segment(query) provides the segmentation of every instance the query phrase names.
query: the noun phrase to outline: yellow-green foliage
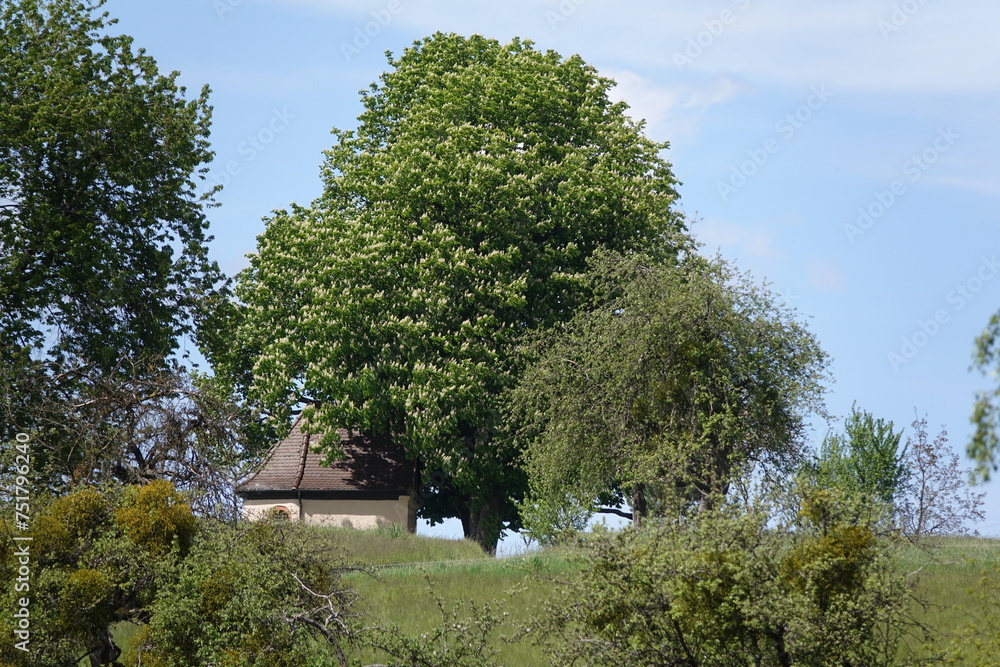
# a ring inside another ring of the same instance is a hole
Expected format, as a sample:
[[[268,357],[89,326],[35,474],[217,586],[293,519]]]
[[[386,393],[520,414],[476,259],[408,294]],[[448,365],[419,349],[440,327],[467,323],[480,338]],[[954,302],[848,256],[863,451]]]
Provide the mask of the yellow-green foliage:
[[[863,583],[867,566],[875,555],[876,540],[871,530],[867,526],[840,525],[832,528],[824,535],[809,537],[795,547],[782,564],[782,573],[798,592],[810,595],[821,608],[825,608],[832,596],[851,593],[859,588]]]
[[[555,665],[690,664],[715,667],[735,665],[893,665],[897,637],[908,629],[905,613],[906,597],[902,574],[891,569],[887,553],[890,543],[878,540],[868,525],[848,519],[857,513],[841,511],[837,498],[822,493],[806,496],[802,515],[791,525],[777,523],[768,511],[729,506],[646,524],[593,544],[590,565],[562,603],[547,610],[553,621],[539,620],[552,629]]]
[[[237,565],[222,566],[199,584],[200,604],[202,611],[209,620],[213,618],[229,604],[239,587],[239,574],[236,570]]]
[[[185,554],[190,545],[197,527],[196,520],[190,507],[181,494],[176,491],[171,483],[163,480],[157,480],[141,487],[133,487],[128,490],[121,506],[114,513],[115,521],[120,525],[131,540],[146,550],[154,554],[165,554],[171,547],[174,537],[178,540],[181,552]]]
[[[79,556],[84,544],[91,542],[107,529],[109,514],[108,502],[97,490],[87,487],[55,500],[43,512],[38,515],[32,527],[33,549],[43,563],[54,563],[73,564]]]
[[[60,598],[60,611],[63,621],[67,627],[81,627],[106,626],[111,622],[113,610],[107,604],[112,592],[112,582],[104,572],[92,569],[80,569],[70,573],[65,582]]]
[[[140,652],[134,649],[150,642],[154,634],[153,629],[148,625],[143,625],[132,636],[130,641],[119,661],[123,665],[127,667],[172,667],[171,659],[155,652]]]
[[[862,589],[871,564],[878,554],[876,537],[869,525],[848,520],[849,504],[841,491],[822,488],[810,488],[805,490],[799,515],[805,522],[806,533],[781,563],[781,576],[798,592],[806,595],[823,611],[828,609],[833,598],[839,595],[850,595]]]
[[[105,573],[92,569],[81,569],[73,572],[68,578],[64,591],[65,599],[69,606],[85,609],[91,608],[102,602],[107,598],[110,585],[110,581]]]

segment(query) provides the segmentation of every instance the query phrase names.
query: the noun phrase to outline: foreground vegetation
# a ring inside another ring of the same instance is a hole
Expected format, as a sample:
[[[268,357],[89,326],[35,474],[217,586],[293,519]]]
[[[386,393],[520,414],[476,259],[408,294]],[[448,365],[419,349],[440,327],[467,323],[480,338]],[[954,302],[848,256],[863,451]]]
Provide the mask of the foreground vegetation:
[[[554,603],[584,569],[587,553],[584,544],[544,549],[500,559],[491,559],[470,541],[413,536],[395,531],[367,533],[361,531],[316,529],[316,539],[334,541],[347,564],[359,568],[343,577],[360,595],[358,611],[364,615],[362,624],[393,628],[410,637],[437,637],[442,643],[465,639],[461,632],[441,633],[451,623],[474,629],[492,614],[497,624],[482,624],[479,629],[486,630],[491,664],[527,666],[553,664],[536,631],[548,604]],[[929,641],[917,636],[904,637],[898,648],[900,654],[918,659],[943,660],[956,664],[989,664],[996,658],[988,636],[978,631],[977,641],[969,641],[970,625],[996,614],[1000,597],[1000,583],[996,573],[1000,563],[1000,539],[973,537],[935,537],[897,549],[893,565],[913,583],[911,612],[916,620],[934,630]],[[390,660],[385,654],[367,647],[350,654],[351,664],[371,664]],[[982,579],[992,571],[993,590],[983,590]],[[965,649],[956,655],[956,646]]]
[[[501,559],[489,559],[471,543],[405,535],[367,534],[356,531],[335,531],[326,535],[342,544],[353,566],[385,565],[390,558],[399,566],[371,568],[347,577],[361,597],[360,609],[367,615],[366,622],[397,626],[404,633],[415,636],[425,635],[439,629],[453,612],[464,622],[488,605],[507,615],[489,637],[498,665],[548,665],[552,663],[530,630],[545,607],[583,568],[585,552],[582,548],[551,548]],[[975,642],[963,642],[969,623],[996,613],[999,589],[994,589],[992,606],[982,595],[981,580],[985,572],[1000,565],[1000,539],[969,537],[939,537],[901,548],[896,554],[895,566],[913,579],[915,599],[910,613],[937,632],[929,645],[919,638],[907,637],[898,649],[922,659],[954,654],[956,640],[971,650],[956,664],[989,664],[996,654],[976,652]],[[371,650],[355,653],[358,664],[369,664],[385,657]],[[439,562],[438,556],[451,553],[454,562]]]
[[[406,535],[364,534],[338,531],[330,535],[356,556],[366,553],[377,554],[371,561],[362,556],[349,558],[356,565],[384,565],[388,559],[381,557],[390,553],[397,566],[373,568],[349,576],[361,597],[361,608],[371,622],[395,626],[411,636],[425,635],[439,629],[454,613],[464,621],[475,617],[475,612],[489,606],[507,615],[490,636],[497,664],[530,666],[552,664],[531,630],[548,603],[582,570],[586,552],[582,547],[549,548],[501,559],[489,559],[469,552],[470,543]],[[898,648],[901,653],[927,659],[949,656],[959,664],[989,664],[996,654],[978,651],[975,642],[965,642],[970,623],[997,613],[1000,588],[993,589],[992,605],[984,595],[981,579],[1000,565],[1000,539],[975,537],[935,537],[898,549],[894,565],[914,584],[911,614],[936,632],[929,644],[919,637],[906,637]],[[383,657],[371,650],[355,654],[361,665],[374,662]],[[450,551],[456,557],[453,562],[429,562],[428,553],[442,554]],[[960,659],[955,657],[956,641],[968,649]],[[980,633],[979,640],[990,639]]]
[[[851,513],[851,503],[826,490],[811,494],[795,512],[794,531],[770,521],[763,511],[734,505],[617,532],[584,532],[563,544],[504,559],[491,558],[474,542],[411,536],[395,527],[368,532],[275,522],[232,526],[194,517],[183,498],[163,482],[123,491],[84,489],[41,506],[34,528],[30,654],[0,644],[0,665],[66,665],[93,650],[123,650],[108,658],[126,665],[434,665],[490,667],[495,665],[576,664],[821,665],[901,665],[922,662],[989,666],[1000,644],[1000,540],[933,536],[914,542],[875,532]],[[17,559],[1,556],[0,579],[13,580]]]

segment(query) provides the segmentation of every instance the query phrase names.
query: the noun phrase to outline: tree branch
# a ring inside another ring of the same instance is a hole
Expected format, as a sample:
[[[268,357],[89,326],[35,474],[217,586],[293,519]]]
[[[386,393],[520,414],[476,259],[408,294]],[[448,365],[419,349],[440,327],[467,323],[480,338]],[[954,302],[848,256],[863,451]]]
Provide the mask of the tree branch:
[[[602,514],[610,514],[619,516],[634,521],[633,513],[629,512],[625,512],[621,510],[614,508],[597,508],[595,512]]]

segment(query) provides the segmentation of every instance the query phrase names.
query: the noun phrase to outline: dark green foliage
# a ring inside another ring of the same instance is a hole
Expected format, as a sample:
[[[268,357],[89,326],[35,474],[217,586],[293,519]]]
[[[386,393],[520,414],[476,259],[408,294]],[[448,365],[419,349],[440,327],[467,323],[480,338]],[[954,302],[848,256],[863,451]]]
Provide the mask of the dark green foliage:
[[[207,255],[206,193],[200,191],[201,174],[212,157],[207,141],[211,111],[206,88],[192,98],[177,83],[177,73],[160,74],[155,61],[126,36],[112,33],[113,22],[102,10],[103,0],[16,0],[0,6],[0,440],[9,441],[19,432],[31,434],[36,488],[59,492],[76,484],[142,483],[165,472],[167,457],[177,469],[194,448],[171,449],[151,440],[172,435],[165,423],[155,436],[148,430],[153,412],[168,413],[188,388],[174,357],[181,337],[192,334],[209,297],[217,298],[220,271]]]
[[[175,349],[178,335],[189,331],[201,297],[220,276],[206,256],[206,224],[194,178],[211,156],[207,142],[210,113],[206,90],[189,102],[175,82],[176,74],[160,75],[153,59],[132,47],[132,38],[107,34],[109,21],[97,11],[103,2],[87,3],[74,0],[21,0],[5,4],[0,14],[0,333],[5,360],[25,346],[46,346],[52,360],[77,359],[108,369],[121,359],[149,351],[165,356]]]
[[[234,520],[237,510],[233,487],[263,453],[243,445],[247,423],[255,420],[250,410],[235,403],[222,384],[199,374],[190,374],[172,362],[167,369],[157,368],[157,363],[124,362],[111,372],[80,365],[47,382],[48,392],[36,397],[30,409],[37,428],[26,431],[25,451],[30,454],[34,489],[60,495],[80,486],[110,484],[144,484],[157,479],[169,480],[175,487],[191,492],[191,501],[199,514]],[[0,448],[0,470],[12,470],[16,452],[12,447]],[[39,386],[27,391],[39,392]]]

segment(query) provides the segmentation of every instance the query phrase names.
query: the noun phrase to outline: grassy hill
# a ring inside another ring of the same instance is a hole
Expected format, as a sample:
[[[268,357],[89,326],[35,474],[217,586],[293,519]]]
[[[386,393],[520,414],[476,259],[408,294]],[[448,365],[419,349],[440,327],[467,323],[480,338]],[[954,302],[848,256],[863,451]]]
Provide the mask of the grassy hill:
[[[580,569],[580,553],[573,550],[549,550],[503,559],[489,559],[472,543],[398,534],[374,534],[354,535],[340,534],[357,565],[379,565],[347,577],[361,595],[363,611],[382,624],[394,624],[408,634],[430,633],[446,622],[446,615],[453,611],[459,620],[471,617],[473,609],[490,605],[509,615],[496,634],[499,665],[549,665],[541,649],[533,645],[531,634],[519,637],[518,628],[529,626],[533,617],[544,612],[545,603],[557,597],[559,584]],[[1000,564],[1000,540],[983,538],[938,538],[900,549],[898,567],[913,580],[915,597],[925,602],[926,606],[914,602],[913,616],[940,631],[936,641],[928,647],[913,639],[901,650],[911,650],[921,658],[940,652],[970,620],[989,612],[978,596],[983,569]],[[455,554],[451,562],[446,562],[448,552]],[[370,661],[380,656],[364,655]]]
[[[496,653],[494,664],[523,667],[549,664],[543,650],[534,644],[533,634],[524,631],[559,594],[560,582],[570,580],[582,567],[582,552],[572,549],[549,549],[506,558],[489,558],[474,542],[417,536],[393,528],[367,532],[348,529],[315,528],[315,543],[348,568],[343,581],[361,595],[357,608],[365,626],[395,627],[407,635],[434,637],[439,630],[455,623],[475,625],[476,618],[491,614],[504,617],[488,638]],[[939,630],[939,636],[931,647],[911,639],[903,649],[924,657],[939,653],[970,620],[989,612],[978,595],[983,569],[1000,564],[1000,539],[970,538],[940,538],[918,546],[903,547],[898,553],[898,566],[915,584],[915,595],[929,604],[913,604],[913,616]],[[386,656],[370,651],[350,656],[358,664],[385,662]],[[117,640],[126,640],[132,629],[123,626],[116,633]]]

